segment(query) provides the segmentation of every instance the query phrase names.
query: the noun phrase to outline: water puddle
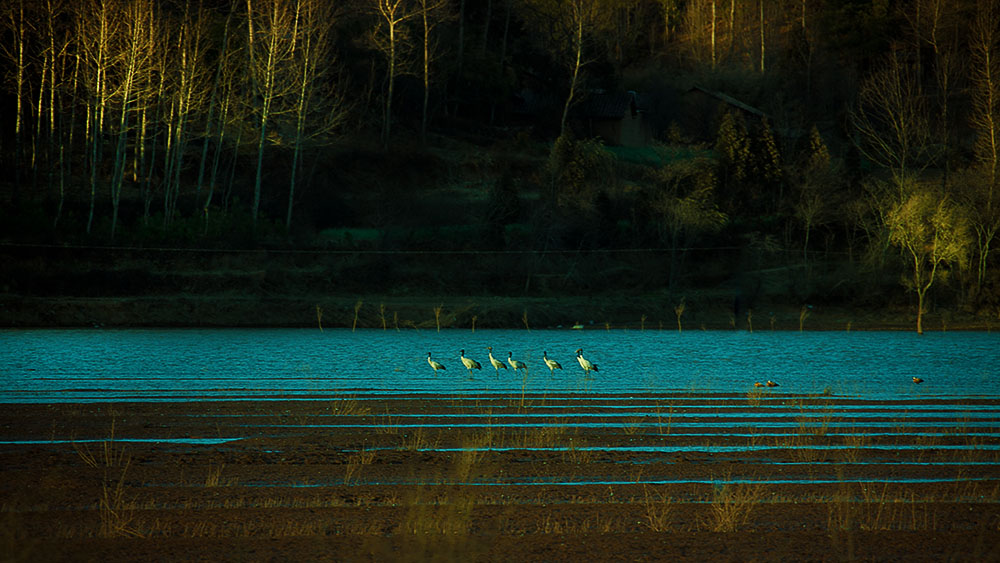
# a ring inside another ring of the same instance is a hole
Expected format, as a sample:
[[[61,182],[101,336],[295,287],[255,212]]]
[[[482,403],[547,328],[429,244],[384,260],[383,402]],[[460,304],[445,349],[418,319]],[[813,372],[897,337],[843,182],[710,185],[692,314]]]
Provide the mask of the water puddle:
[[[709,485],[713,486],[736,485],[810,485],[833,484],[922,484],[970,482],[994,482],[996,478],[984,477],[941,478],[910,478],[900,477],[870,478],[803,478],[753,479],[731,478],[689,479],[685,478],[667,479],[631,479],[627,480],[595,479],[569,480],[557,477],[538,477],[529,479],[521,478],[505,480],[460,482],[420,481],[375,481],[359,483],[355,481],[348,483],[341,481],[298,483],[241,483],[239,486],[263,488],[321,488],[346,485],[387,486],[431,486],[435,485],[485,487],[532,486],[554,486],[559,487],[653,485]],[[692,501],[698,503],[712,501]]]
[[[937,445],[933,446],[904,444],[900,445],[864,445],[860,446],[832,444],[812,445],[788,444],[749,444],[745,445],[725,446],[684,445],[672,446],[574,446],[516,447],[420,448],[415,451],[424,452],[459,453],[464,452],[567,452],[573,451],[603,453],[660,454],[683,453],[739,453],[784,450],[835,451],[850,450],[895,451],[924,451],[937,450],[960,451],[1000,451],[1000,444],[974,445]],[[381,448],[371,448],[367,451],[377,450]],[[383,448],[393,450],[398,448]]]
[[[12,440],[0,441],[0,445],[45,445],[68,444],[101,443],[111,442],[116,443],[143,443],[189,445],[218,445],[242,440],[244,438],[152,438],[148,439],[128,438],[114,438],[113,440],[103,439],[79,439],[69,440],[65,439],[45,440]]]
[[[244,428],[275,428],[332,429],[413,428],[436,429],[470,428],[475,429],[505,428],[523,429],[572,428],[591,429],[597,428],[620,429],[626,426],[633,429],[648,428],[658,429],[693,428],[745,428],[750,427],[758,429],[772,428],[783,429],[831,429],[854,430],[866,428],[883,428],[895,426],[896,421],[868,422],[854,422],[843,424],[822,422],[783,422],[755,421],[751,424],[735,424],[731,422],[643,422],[623,421],[616,423],[599,422],[589,423],[584,422],[536,423],[437,423],[405,424],[392,421],[385,424],[242,424],[237,426]],[[943,422],[921,422],[906,420],[904,430],[895,435],[910,434],[909,430],[915,428],[938,428],[948,425]],[[977,428],[996,429],[1000,425],[997,421],[981,422],[970,421],[962,424],[961,429],[965,430]],[[845,435],[858,434],[855,432],[839,432]],[[976,435],[988,435],[988,433],[976,433]]]

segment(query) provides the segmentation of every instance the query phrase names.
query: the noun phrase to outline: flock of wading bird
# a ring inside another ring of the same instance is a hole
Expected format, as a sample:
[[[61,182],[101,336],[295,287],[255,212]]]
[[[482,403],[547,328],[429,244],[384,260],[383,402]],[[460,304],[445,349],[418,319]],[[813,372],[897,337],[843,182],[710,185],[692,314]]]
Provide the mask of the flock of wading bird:
[[[492,349],[490,345],[487,349],[490,363],[498,375],[500,369],[508,370],[508,364],[516,373],[519,369],[525,375],[529,366],[524,362],[512,358],[512,352],[508,352],[507,364],[493,356]],[[580,347],[576,352],[576,358],[579,364],[584,371],[586,376],[590,376],[590,372],[599,372],[598,366],[582,356],[584,351]],[[471,377],[473,370],[481,370],[483,366],[477,361],[465,356],[465,350],[461,349],[459,358]],[[543,361],[553,374],[556,369],[563,369],[558,361],[548,358],[547,351],[543,351]],[[427,361],[436,374],[438,370],[445,370],[446,366],[432,358],[432,352],[427,352]],[[755,382],[753,386],[757,388],[766,387],[778,387],[779,383],[767,379],[766,383]],[[915,384],[923,383],[923,379],[915,376],[912,379]]]
[[[515,373],[519,370],[526,374],[528,367],[525,362],[514,359],[509,351],[506,363],[494,357],[492,352],[493,347],[487,347],[490,363],[499,375],[499,369],[508,369],[508,363]],[[592,372],[599,372],[598,366],[590,361],[583,357],[582,348],[576,350],[576,359],[587,376]],[[461,349],[459,358],[472,377],[472,370],[482,370],[482,365],[477,361],[465,356],[465,350]],[[548,358],[547,351],[543,351],[542,359],[552,374],[557,369],[564,369],[558,361]],[[431,352],[427,352],[427,362],[434,370],[435,374],[440,370],[446,369],[445,365],[433,359]]]

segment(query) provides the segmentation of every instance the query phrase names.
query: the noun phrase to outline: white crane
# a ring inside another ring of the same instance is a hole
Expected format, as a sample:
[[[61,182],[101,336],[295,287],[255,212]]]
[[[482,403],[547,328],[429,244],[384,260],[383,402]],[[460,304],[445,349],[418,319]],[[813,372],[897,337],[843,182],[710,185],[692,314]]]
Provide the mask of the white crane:
[[[508,362],[515,372],[519,369],[523,370],[526,374],[527,366],[523,361],[516,360],[512,358],[512,352],[508,352]]]
[[[547,352],[543,350],[543,360],[546,366],[550,369],[550,373],[554,373],[554,369],[563,369],[561,365],[557,361],[547,358]]]
[[[580,365],[585,371],[588,376],[591,371],[595,372],[599,371],[598,366],[583,357],[582,352],[582,347],[576,351],[576,357]]]
[[[481,364],[477,361],[470,358],[465,357],[464,352],[465,352],[463,348],[460,352],[460,358],[463,364],[469,372],[471,378],[472,374],[472,369],[481,370]]]
[[[504,370],[508,369],[507,365],[501,361],[495,358],[492,354],[492,346],[486,348],[489,352],[489,359],[491,364],[495,369],[498,376],[499,369],[503,368]]]
[[[430,366],[434,369],[435,375],[438,370],[445,370],[446,368],[442,363],[432,360],[431,356],[431,352],[427,352],[427,361]]]

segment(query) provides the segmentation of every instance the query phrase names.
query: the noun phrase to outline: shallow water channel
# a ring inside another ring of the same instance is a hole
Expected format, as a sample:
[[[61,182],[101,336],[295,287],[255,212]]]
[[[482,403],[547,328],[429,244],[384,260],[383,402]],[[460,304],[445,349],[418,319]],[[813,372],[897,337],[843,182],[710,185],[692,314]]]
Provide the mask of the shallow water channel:
[[[1000,461],[1000,335],[986,333],[782,332],[543,330],[418,331],[344,330],[11,330],[0,332],[0,403],[88,403],[334,400],[353,403],[359,412],[378,412],[385,400],[397,405],[391,423],[397,432],[534,432],[556,427],[562,432],[618,432],[670,436],[669,444],[593,445],[588,449],[626,458],[701,455],[784,459],[792,449],[809,448],[820,457],[862,447],[867,451],[855,464],[880,463],[902,454],[915,466],[948,465],[959,455],[989,474]],[[214,419],[233,435],[213,439],[117,437],[118,442],[159,442],[165,445],[217,445],[278,430],[273,421],[238,415],[202,415]],[[280,432],[371,432],[384,423],[370,416],[346,416],[330,411],[281,421]],[[509,352],[528,365],[527,373],[493,369],[488,362],[487,345],[504,360]],[[563,443],[540,447],[489,445],[484,450],[567,451]],[[577,364],[574,354],[579,347],[601,370],[588,376]],[[484,367],[470,373],[458,359],[462,349]],[[6,445],[47,443],[15,433]],[[552,372],[541,363],[543,352],[564,367]],[[940,458],[924,459],[917,454],[931,442]],[[797,435],[822,435],[828,439],[804,446]],[[436,373],[426,361],[427,351],[447,368]],[[476,448],[443,446],[427,449],[442,452]],[[758,389],[754,382],[777,381],[778,387]],[[524,395],[530,398],[529,410],[517,403]],[[898,475],[903,483],[926,476]]]
[[[777,381],[772,393],[819,394],[877,399],[1000,397],[1000,334],[980,332],[940,332],[921,335],[910,332],[823,332],[616,330],[429,330],[205,329],[44,329],[0,331],[0,402],[36,402],[135,400],[265,399],[276,395],[355,394],[439,394],[490,395],[524,391],[535,394],[654,393],[666,392],[745,393],[757,382]],[[487,358],[487,346],[492,346],[496,357],[505,361],[509,352],[529,366],[526,376],[508,369],[495,372]],[[601,370],[587,378],[574,357],[578,347]],[[458,358],[461,350],[484,367],[469,374]],[[541,361],[545,352],[565,368],[551,373]],[[428,352],[447,369],[436,373],[426,362]],[[925,380],[919,385],[912,382],[913,375]]]

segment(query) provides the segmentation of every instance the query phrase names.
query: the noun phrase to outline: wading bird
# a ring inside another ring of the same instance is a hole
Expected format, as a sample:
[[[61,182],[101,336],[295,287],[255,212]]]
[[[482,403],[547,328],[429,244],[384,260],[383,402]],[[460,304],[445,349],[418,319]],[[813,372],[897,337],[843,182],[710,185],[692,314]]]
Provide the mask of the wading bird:
[[[435,373],[439,370],[444,370],[447,368],[441,363],[431,359],[431,352],[427,352],[427,360],[430,366],[434,369]]]
[[[550,370],[550,372],[554,374],[554,369],[563,369],[561,365],[557,361],[547,358],[547,352],[543,350],[543,360],[546,365]]]
[[[766,383],[767,387],[775,387],[779,386],[776,382],[769,380],[768,379]]]
[[[576,351],[576,357],[580,365],[585,371],[588,376],[590,371],[599,372],[598,366],[583,357],[582,352],[582,347]]]
[[[923,379],[915,376],[912,379],[914,384],[915,383],[918,384],[923,382]]]
[[[488,347],[487,349],[489,352],[489,359],[491,364],[495,369],[498,376],[499,369],[503,368],[504,370],[508,369],[507,365],[501,361],[495,358],[492,354],[492,347]]]
[[[472,369],[481,370],[481,364],[477,361],[470,358],[465,357],[464,352],[463,348],[460,352],[460,358],[463,364],[469,372],[471,378],[472,374]]]
[[[508,352],[508,362],[515,372],[519,369],[523,370],[526,374],[527,367],[525,363],[521,361],[512,359],[512,352]]]

